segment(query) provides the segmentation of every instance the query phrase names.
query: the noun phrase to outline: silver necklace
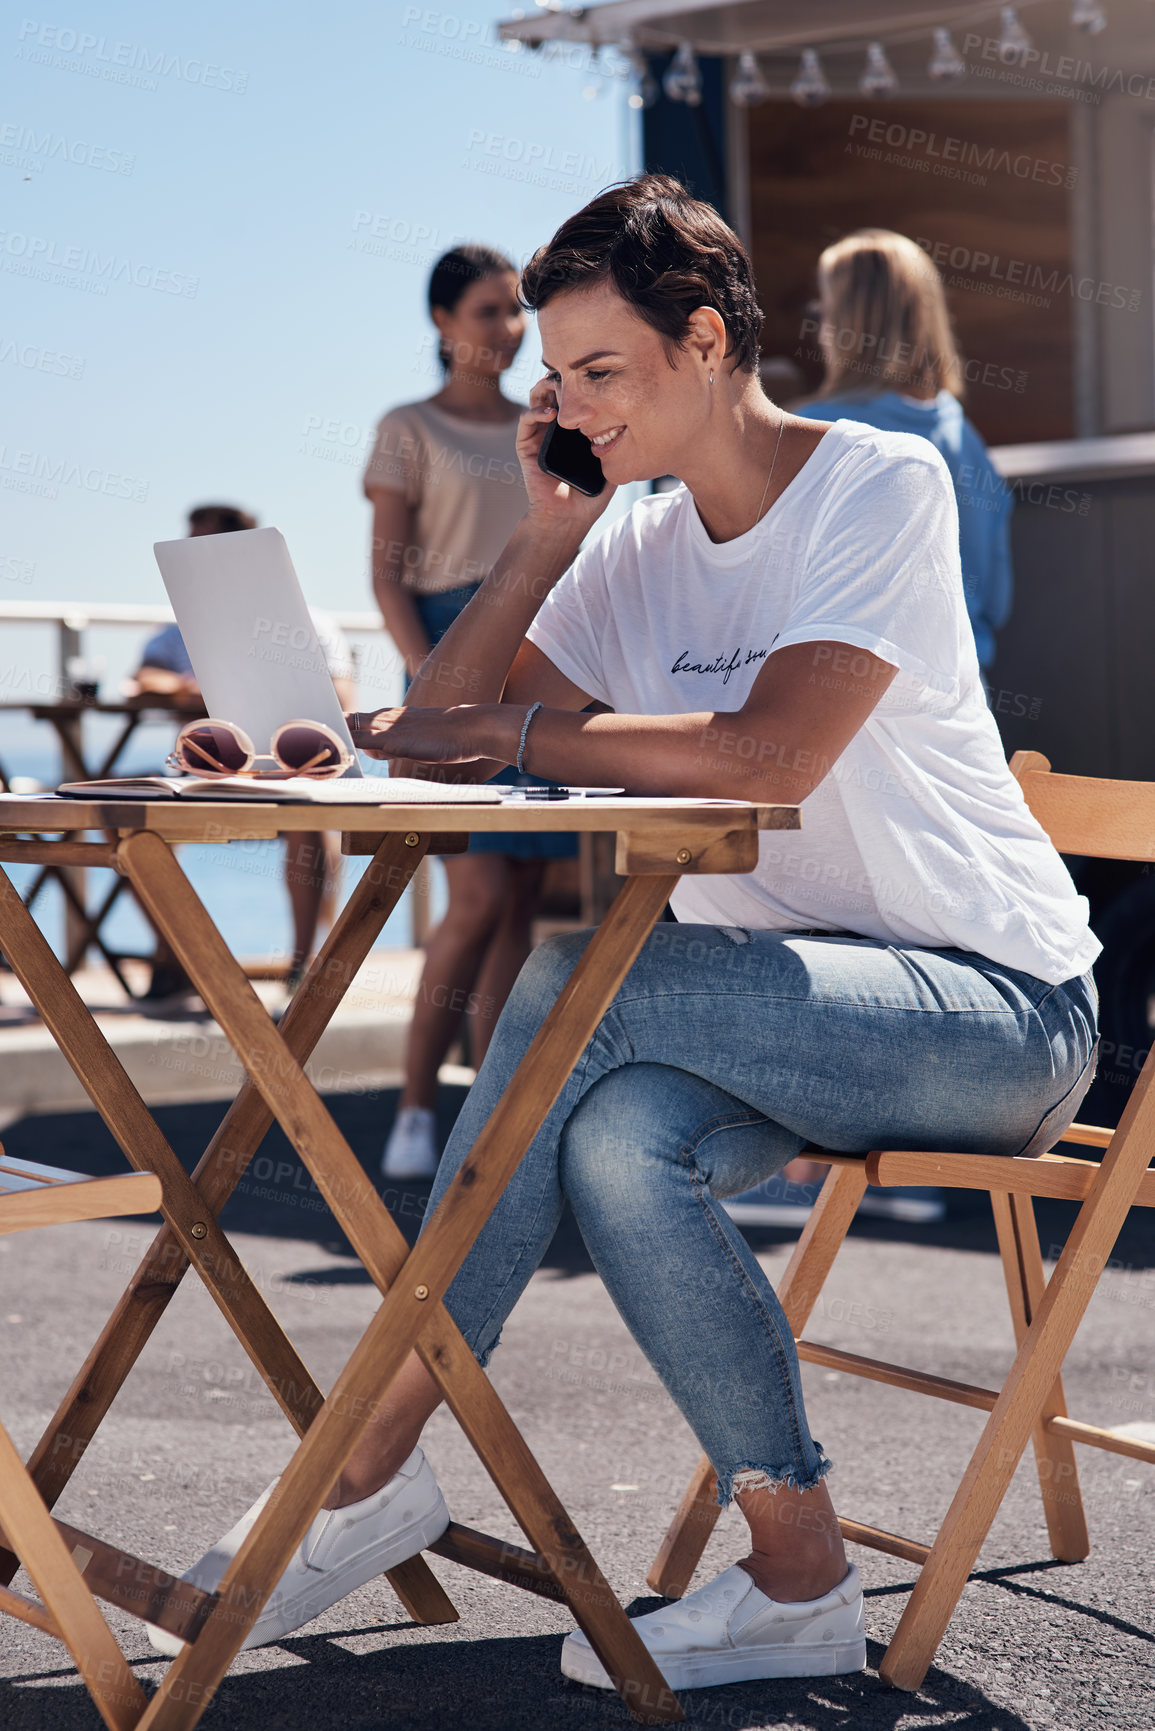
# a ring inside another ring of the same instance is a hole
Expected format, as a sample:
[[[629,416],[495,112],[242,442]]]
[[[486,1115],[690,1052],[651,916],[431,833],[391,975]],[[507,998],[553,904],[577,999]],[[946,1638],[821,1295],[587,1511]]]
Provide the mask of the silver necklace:
[[[779,427],[770,469],[767,477],[759,507],[750,529],[756,526],[761,517],[775,466],[784,428],[785,414],[780,409]]]

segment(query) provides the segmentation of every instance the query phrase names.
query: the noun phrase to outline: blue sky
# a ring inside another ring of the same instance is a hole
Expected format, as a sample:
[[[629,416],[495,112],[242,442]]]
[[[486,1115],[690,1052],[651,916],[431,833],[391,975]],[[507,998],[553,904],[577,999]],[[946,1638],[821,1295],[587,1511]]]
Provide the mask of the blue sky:
[[[503,48],[493,29],[503,10],[477,0],[441,12],[412,4],[336,0],[329,6],[207,0],[195,9],[76,2],[45,13],[26,0],[0,24],[0,169],[5,190],[0,228],[0,380],[4,404],[0,451],[0,600],[164,602],[151,542],[183,533],[186,508],[214,496],[240,503],[285,532],[309,600],[338,608],[368,607],[368,509],[358,491],[366,440],[386,406],[430,394],[439,382],[423,294],[431,259],[460,237],[492,243],[519,261],[604,184],[639,166],[638,124],[623,77],[573,47],[556,61]],[[48,634],[5,625],[4,664],[49,658]],[[525,395],[541,354],[532,329],[511,378],[513,394]],[[140,633],[103,641],[112,676]]]

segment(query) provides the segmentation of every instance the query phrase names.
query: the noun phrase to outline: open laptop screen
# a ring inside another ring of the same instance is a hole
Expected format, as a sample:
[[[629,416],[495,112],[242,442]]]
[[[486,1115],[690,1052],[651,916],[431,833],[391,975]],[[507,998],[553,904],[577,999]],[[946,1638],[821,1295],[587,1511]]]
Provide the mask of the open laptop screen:
[[[284,722],[304,718],[328,724],[355,754],[349,777],[362,774],[324,654],[306,604],[283,536],[276,528],[268,527],[155,543],[154,552],[209,715],[237,723],[251,737],[258,752],[267,752],[272,733]]]

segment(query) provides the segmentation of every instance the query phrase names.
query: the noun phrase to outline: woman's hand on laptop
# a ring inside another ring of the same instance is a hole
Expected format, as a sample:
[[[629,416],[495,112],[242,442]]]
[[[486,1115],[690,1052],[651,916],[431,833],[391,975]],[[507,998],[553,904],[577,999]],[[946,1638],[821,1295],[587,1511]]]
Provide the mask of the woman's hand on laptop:
[[[413,775],[430,780],[430,765],[453,766],[453,776],[434,778],[464,781],[484,780],[516,758],[521,711],[497,703],[440,708],[424,707],[385,708],[371,712],[351,712],[345,717],[355,746],[369,757],[388,761],[391,775]],[[490,755],[506,732],[510,734],[513,756],[496,758]]]

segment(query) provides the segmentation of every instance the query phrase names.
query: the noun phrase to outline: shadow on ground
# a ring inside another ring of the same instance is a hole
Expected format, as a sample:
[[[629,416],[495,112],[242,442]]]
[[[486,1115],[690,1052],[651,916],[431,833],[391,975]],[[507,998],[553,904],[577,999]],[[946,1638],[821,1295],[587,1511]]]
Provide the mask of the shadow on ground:
[[[279,1125],[271,1127],[221,1218],[224,1230],[316,1242],[337,1255],[354,1253]],[[109,1131],[95,1112],[29,1116],[10,1125],[2,1137],[9,1156],[43,1161],[97,1176],[124,1170],[124,1160]],[[326,1105],[365,1169],[374,1176],[392,1217],[411,1243],[417,1236],[430,1186],[380,1180],[377,1171],[381,1148],[397,1107],[397,1090],[327,1095]],[[985,1192],[946,1192],[946,1216],[940,1223],[912,1225],[862,1217],[851,1227],[853,1236],[998,1254],[988,1198]],[[192,1171],[228,1108],[221,1101],[155,1108],[156,1121],[186,1168]],[[592,1272],[592,1264],[568,1211],[542,1265],[566,1275]],[[1113,1255],[1133,1269],[1155,1266],[1155,1236],[1144,1230],[1139,1210],[1132,1210]],[[1036,1209],[1043,1251],[1063,1242],[1077,1214],[1076,1205],[1040,1199]],[[438,1133],[444,1144],[465,1097],[465,1087],[441,1087]],[[745,1234],[756,1251],[793,1240],[798,1231],[748,1226]],[[358,1263],[323,1276],[333,1284],[366,1282],[368,1278]]]
[[[633,1723],[617,1694],[589,1689],[559,1677],[557,1636],[451,1641],[434,1640],[364,1653],[341,1647],[339,1634],[288,1639],[281,1644],[298,1662],[283,1668],[225,1676],[206,1722],[215,1731],[297,1731],[339,1697],[343,1727],[388,1726],[394,1731],[433,1731],[459,1717],[466,1703],[471,1731],[584,1731]],[[725,1727],[729,1731],[846,1731],[892,1731],[909,1724],[963,1731],[1031,1731],[1019,1714],[996,1707],[982,1691],[932,1667],[916,1698],[892,1689],[876,1675],[883,1648],[868,1644],[869,1671],[841,1677],[749,1683],[680,1693],[687,1727]],[[0,1691],[7,1731],[92,1731],[94,1712],[85,1691],[52,1681],[63,1673],[47,1672]],[[662,1601],[640,1598],[626,1608],[631,1616],[654,1608]],[[394,1624],[349,1632],[359,1638],[393,1632]]]

